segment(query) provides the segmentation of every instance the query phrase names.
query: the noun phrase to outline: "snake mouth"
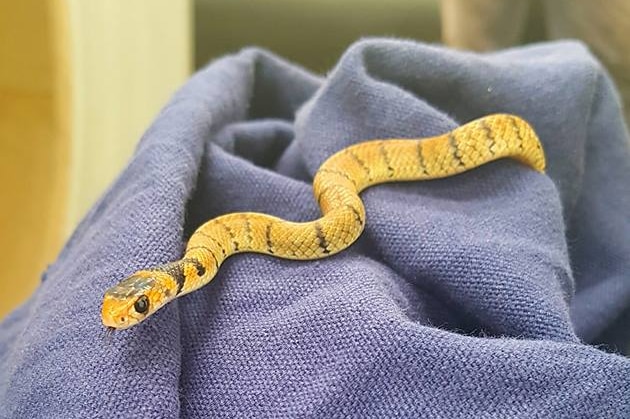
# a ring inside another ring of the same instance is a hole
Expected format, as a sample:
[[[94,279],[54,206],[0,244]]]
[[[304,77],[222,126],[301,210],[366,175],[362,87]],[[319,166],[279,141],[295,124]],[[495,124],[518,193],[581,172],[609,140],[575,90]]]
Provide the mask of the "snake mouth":
[[[135,320],[126,314],[116,313],[108,313],[102,312],[102,322],[104,326],[108,329],[121,330],[129,328],[135,324]]]
[[[127,320],[123,317],[103,314],[102,317],[102,322],[106,329],[123,329],[126,327],[125,320]]]

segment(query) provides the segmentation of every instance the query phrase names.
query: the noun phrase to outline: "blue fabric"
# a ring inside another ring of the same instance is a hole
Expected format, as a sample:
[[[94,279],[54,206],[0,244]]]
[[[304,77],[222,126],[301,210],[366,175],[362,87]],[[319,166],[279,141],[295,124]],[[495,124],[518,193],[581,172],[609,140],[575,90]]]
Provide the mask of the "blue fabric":
[[[627,349],[630,311],[630,151],[615,89],[601,67],[580,43],[551,43],[486,55],[477,55],[395,40],[364,40],[350,47],[332,73],[321,79],[260,49],[248,49],[213,63],[193,77],[172,99],[143,137],[127,168],[77,229],[33,296],[0,325],[0,417],[299,417],[568,417],[630,417],[630,359],[615,353]],[[98,312],[104,290],[135,270],[179,258],[189,233],[204,220],[231,211],[260,211],[299,221],[319,216],[310,183],[319,165],[335,151],[368,138],[435,136],[472,119],[494,112],[511,112],[530,120],[542,139],[549,160],[546,176],[513,161],[497,161],[468,173],[443,180],[378,186],[363,193],[368,219],[365,234],[350,249],[328,259],[303,263],[250,254],[229,258],[212,284],[169,305],[144,323],[106,339]]]

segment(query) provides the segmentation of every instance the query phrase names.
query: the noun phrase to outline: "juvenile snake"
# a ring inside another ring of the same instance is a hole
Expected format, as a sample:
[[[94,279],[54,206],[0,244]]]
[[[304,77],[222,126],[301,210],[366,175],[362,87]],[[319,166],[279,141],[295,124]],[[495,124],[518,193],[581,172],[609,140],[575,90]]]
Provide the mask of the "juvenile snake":
[[[501,158],[513,158],[541,172],[545,170],[545,157],[540,143],[535,133],[528,123],[518,117],[505,114],[497,114],[478,119],[440,136],[420,139],[397,139],[375,140],[356,144],[341,150],[327,159],[316,173],[313,184],[314,194],[323,214],[321,218],[308,222],[296,223],[265,214],[249,212],[226,214],[213,219],[200,226],[190,238],[183,258],[171,263],[138,271],[106,291],[102,307],[102,323],[111,330],[128,328],[140,322],[173,299],[198,289],[213,279],[222,263],[231,255],[246,252],[256,252],[287,259],[308,260],[327,257],[346,249],[359,237],[365,226],[366,212],[358,193],[371,186],[388,182],[427,180],[451,176]]]

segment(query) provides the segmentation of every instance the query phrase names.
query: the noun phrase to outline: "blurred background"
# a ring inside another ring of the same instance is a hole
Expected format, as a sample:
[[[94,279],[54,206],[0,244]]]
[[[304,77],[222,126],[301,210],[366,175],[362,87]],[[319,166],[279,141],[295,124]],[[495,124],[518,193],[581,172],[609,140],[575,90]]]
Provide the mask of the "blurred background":
[[[393,0],[386,2],[374,0],[317,0],[307,1],[281,0],[93,0],[0,0],[0,211],[0,319],[28,297],[39,283],[41,273],[55,258],[69,234],[128,161],[139,138],[168,98],[194,71],[212,59],[251,45],[259,45],[321,74],[328,72],[348,45],[364,36],[391,36],[449,45],[458,48],[484,51],[553,38],[576,37],[585,40],[610,69],[627,99],[630,55],[626,38],[630,7],[626,0],[609,0],[604,7],[589,0],[555,0],[551,1],[507,0]]]

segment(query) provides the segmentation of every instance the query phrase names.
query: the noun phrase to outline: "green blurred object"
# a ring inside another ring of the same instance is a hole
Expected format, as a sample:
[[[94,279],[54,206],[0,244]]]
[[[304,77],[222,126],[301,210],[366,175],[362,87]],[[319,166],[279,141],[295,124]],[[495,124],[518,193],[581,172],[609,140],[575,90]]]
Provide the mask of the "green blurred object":
[[[384,2],[374,0],[362,1],[356,0],[336,1],[332,0],[310,1],[280,0],[257,1],[249,0],[195,0],[195,64],[198,69],[212,59],[238,50],[246,46],[258,46],[263,47],[315,71],[324,72],[332,67],[346,48],[352,43],[365,36],[393,36],[431,42],[440,42],[440,15],[439,0],[401,0]]]

